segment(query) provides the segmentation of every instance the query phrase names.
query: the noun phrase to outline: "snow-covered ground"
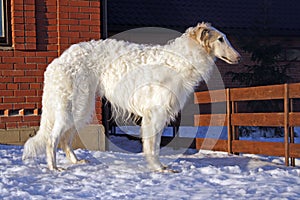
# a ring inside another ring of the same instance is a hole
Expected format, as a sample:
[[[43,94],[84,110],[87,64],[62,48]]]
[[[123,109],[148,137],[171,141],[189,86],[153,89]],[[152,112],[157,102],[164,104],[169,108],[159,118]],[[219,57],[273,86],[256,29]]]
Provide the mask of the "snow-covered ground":
[[[76,150],[78,157],[88,159],[90,164],[73,165],[67,162],[62,151],[57,152],[58,165],[65,168],[64,172],[49,171],[43,158],[33,161],[22,162],[21,158],[23,147],[0,145],[0,199],[121,199],[206,199],[300,199],[300,167],[285,167],[282,158],[261,157],[252,155],[234,156],[219,152],[187,150],[185,154],[180,150],[174,150],[168,147],[163,152],[161,158],[162,162],[181,172],[178,173],[156,173],[148,170],[142,153],[117,152],[113,151],[103,152],[83,150]],[[140,152],[141,147],[138,141],[132,141],[119,137],[113,137],[114,144],[131,146],[130,151]]]

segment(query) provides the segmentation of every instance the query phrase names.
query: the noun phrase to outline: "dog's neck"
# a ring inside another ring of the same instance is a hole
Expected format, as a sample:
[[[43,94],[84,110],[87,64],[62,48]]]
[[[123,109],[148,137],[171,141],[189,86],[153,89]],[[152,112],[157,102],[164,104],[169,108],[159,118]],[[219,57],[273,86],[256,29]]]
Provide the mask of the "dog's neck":
[[[190,63],[190,67],[187,69],[181,69],[179,65],[178,68],[180,68],[180,71],[186,70],[194,72],[191,74],[189,79],[191,79],[194,81],[198,81],[202,79],[207,82],[209,77],[211,73],[211,67],[206,67],[204,66],[211,65],[215,65],[215,63],[216,57],[208,53],[203,46],[200,45],[195,41],[187,36],[188,35],[183,34],[181,37],[177,38],[171,42],[168,46],[165,46],[170,50],[171,50],[175,52],[181,57]]]

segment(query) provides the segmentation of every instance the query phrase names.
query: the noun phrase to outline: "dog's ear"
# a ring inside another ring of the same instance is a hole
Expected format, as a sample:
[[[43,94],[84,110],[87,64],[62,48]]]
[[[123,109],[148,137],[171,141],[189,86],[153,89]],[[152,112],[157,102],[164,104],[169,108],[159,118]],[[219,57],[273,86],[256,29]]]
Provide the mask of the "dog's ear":
[[[209,29],[205,28],[201,28],[200,31],[199,36],[200,34],[200,40],[203,41],[205,40],[203,39],[206,39],[209,34]]]

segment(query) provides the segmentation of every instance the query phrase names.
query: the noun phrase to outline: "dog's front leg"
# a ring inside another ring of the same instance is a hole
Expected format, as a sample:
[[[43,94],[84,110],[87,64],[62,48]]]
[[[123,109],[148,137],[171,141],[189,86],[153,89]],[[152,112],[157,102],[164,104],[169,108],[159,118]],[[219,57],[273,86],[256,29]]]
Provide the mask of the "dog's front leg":
[[[161,110],[152,110],[149,114],[149,115],[143,117],[141,129],[142,133],[143,143],[143,151],[147,161],[150,169],[156,171],[161,171],[165,169],[166,167],[162,165],[159,159],[160,145],[162,132],[165,126],[166,114]]]
[[[159,148],[160,140],[157,135],[160,137],[161,134],[156,134],[156,135],[148,137],[143,137],[143,148],[144,154],[146,158],[148,165],[150,169],[156,171],[160,171],[165,168],[161,163],[159,159],[159,153],[160,149]]]

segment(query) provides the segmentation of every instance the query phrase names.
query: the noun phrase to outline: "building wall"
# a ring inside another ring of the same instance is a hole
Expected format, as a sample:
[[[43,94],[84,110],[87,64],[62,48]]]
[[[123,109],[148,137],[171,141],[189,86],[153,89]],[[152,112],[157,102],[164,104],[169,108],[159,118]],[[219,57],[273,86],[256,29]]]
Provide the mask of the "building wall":
[[[11,19],[12,41],[12,47],[0,47],[0,110],[0,129],[8,129],[32,127],[39,126],[40,115],[42,106],[41,103],[43,84],[43,75],[47,66],[53,59],[57,57],[67,48],[72,44],[93,39],[100,39],[100,0],[84,0],[80,1],[64,0],[56,0],[51,1],[45,0],[11,0]],[[101,103],[98,98],[97,105],[97,117],[101,121]]]

